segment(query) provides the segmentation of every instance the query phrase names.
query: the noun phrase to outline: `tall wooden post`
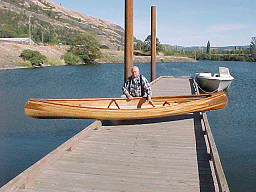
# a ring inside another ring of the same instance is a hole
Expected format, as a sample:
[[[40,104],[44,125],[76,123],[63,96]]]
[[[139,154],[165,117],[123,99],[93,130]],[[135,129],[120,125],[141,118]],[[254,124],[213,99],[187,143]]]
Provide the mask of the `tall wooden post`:
[[[125,81],[131,74],[131,69],[133,66],[133,0],[125,0],[125,53],[124,57],[125,63],[125,77],[124,75]]]
[[[155,80],[156,78],[156,6],[151,6],[151,81]]]

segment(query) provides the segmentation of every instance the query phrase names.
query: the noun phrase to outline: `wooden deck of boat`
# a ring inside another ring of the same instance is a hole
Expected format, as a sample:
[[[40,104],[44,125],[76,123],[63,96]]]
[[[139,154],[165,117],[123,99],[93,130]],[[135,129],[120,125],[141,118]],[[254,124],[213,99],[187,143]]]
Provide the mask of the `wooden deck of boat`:
[[[42,160],[20,175],[23,179],[19,184],[13,184],[21,178],[14,179],[12,188],[18,191],[34,191],[38,192],[43,191],[179,191],[183,192],[187,191],[191,192],[196,191],[222,191],[218,185],[208,153],[207,148],[207,143],[204,134],[201,114],[197,113],[173,117],[140,121],[109,121],[101,122],[97,121],[93,125],[62,145]],[[191,94],[193,87],[189,78],[171,78],[163,77],[152,83],[152,87],[154,95],[180,95]],[[29,174],[25,179],[24,178],[25,174]],[[33,172],[34,168],[38,171]]]

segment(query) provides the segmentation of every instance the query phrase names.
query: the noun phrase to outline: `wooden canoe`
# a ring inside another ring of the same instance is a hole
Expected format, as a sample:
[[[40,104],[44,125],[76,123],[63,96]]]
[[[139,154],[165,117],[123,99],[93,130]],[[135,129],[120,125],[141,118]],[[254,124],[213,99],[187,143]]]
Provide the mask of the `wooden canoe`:
[[[111,120],[117,120],[140,119],[163,117],[185,114],[195,112],[202,112],[224,108],[227,104],[227,97],[222,91],[217,93],[194,95],[172,96],[151,97],[155,107],[151,105],[144,99],[139,97],[129,101],[125,98],[99,98],[77,99],[29,99],[25,106],[25,114],[30,117],[37,118],[65,118]]]

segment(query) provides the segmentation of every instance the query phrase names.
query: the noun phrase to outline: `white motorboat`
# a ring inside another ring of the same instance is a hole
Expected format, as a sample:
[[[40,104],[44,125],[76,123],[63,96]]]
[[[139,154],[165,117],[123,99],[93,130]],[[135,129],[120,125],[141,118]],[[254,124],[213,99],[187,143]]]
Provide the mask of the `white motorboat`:
[[[225,67],[219,67],[219,73],[215,73],[213,74],[209,72],[202,72],[196,73],[194,78],[200,89],[205,92],[215,92],[222,91],[228,88],[234,79],[230,74],[229,69]]]

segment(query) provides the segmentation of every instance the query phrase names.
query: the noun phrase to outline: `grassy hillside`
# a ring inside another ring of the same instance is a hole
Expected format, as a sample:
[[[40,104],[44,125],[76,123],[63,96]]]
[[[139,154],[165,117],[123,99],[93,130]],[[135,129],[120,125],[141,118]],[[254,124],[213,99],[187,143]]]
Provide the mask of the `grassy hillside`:
[[[93,31],[97,33],[98,38],[102,46],[111,48],[112,49],[123,49],[124,29],[117,25],[106,21],[88,16],[84,14],[67,9],[49,0],[0,0],[0,37],[29,37],[29,29],[30,27],[31,38],[36,42],[69,44],[72,38],[78,33],[89,31]],[[30,19],[30,25],[29,22],[29,17]]]

